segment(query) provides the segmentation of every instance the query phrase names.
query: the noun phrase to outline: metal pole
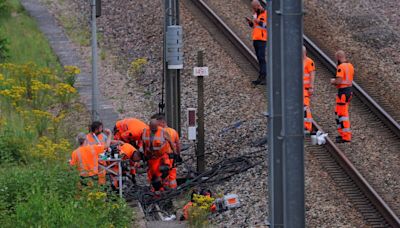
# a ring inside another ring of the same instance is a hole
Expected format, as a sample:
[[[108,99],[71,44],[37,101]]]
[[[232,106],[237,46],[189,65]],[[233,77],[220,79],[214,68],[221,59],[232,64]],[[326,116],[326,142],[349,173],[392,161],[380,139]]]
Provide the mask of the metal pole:
[[[168,69],[168,65],[166,57],[166,39],[165,35],[164,36],[164,61],[166,65],[165,75],[166,107],[166,116],[168,125],[175,129],[180,134],[181,130],[180,119],[181,115],[180,110],[180,69]],[[165,20],[166,24],[164,34],[165,34],[167,33],[168,26],[173,25],[179,25],[179,4],[178,0],[165,0]]]
[[[122,165],[121,160],[119,160],[117,161],[118,167],[118,175],[119,193],[121,199],[123,196],[123,192],[122,177]]]
[[[205,151],[204,130],[204,78],[203,76],[199,76],[197,77],[198,91],[198,120],[197,133],[198,137],[196,154],[197,160],[197,170],[200,174],[201,173],[205,171]],[[203,53],[204,52],[200,51],[197,54],[197,58],[198,66],[201,67],[203,66]]]
[[[299,228],[305,227],[304,180],[304,140],[303,105],[303,62],[302,58],[303,14],[303,5],[302,0],[282,0],[282,15],[281,19],[282,27],[282,66],[291,66],[282,68],[283,90],[283,126],[284,148],[284,226],[290,228],[294,227]]]
[[[177,112],[176,114],[177,124],[176,128],[175,128],[179,135],[181,135],[181,87],[180,76],[181,70],[178,69],[177,72],[177,86],[176,84],[177,89],[177,93],[178,95],[176,99],[177,99]],[[175,0],[175,23],[176,25],[180,25],[180,15],[179,4],[179,0]]]
[[[92,11],[92,19],[91,23],[92,35],[92,120],[94,121],[99,120],[99,106],[98,102],[99,92],[97,74],[97,37],[96,16],[96,0],[92,0],[92,5],[91,3]]]
[[[269,173],[269,222],[272,228],[284,227],[284,214],[283,181],[283,145],[281,133],[282,131],[282,84],[281,75],[282,71],[281,50],[281,17],[280,13],[281,1],[268,1],[268,32],[269,36],[268,45],[268,84],[268,107],[269,119],[268,123]]]

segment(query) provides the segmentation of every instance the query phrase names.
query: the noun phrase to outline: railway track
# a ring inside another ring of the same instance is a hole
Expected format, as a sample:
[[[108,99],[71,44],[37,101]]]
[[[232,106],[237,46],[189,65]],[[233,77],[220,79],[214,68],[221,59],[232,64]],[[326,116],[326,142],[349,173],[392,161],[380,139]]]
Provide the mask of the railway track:
[[[328,172],[353,203],[363,216],[367,223],[374,227],[400,227],[400,221],[396,214],[353,164],[343,151],[343,146],[336,145],[329,137],[324,147],[313,147],[313,152],[319,159]],[[210,26],[211,32],[216,39],[231,55],[245,73],[252,75],[257,71],[258,66],[256,58],[252,51],[220,17],[202,0],[185,0],[189,3],[187,7],[191,10],[196,10],[201,12],[201,17],[205,17],[208,21],[203,23],[211,23],[215,26]],[[400,136],[400,126],[383,108],[356,83],[354,83],[355,103],[355,108],[373,120],[378,121],[378,124],[384,126],[380,130],[386,134],[386,138],[392,146],[400,146],[398,143]],[[312,56],[316,60],[316,65],[324,68],[324,76],[331,77],[336,70],[334,62],[309,39],[305,35],[304,42]],[[335,131],[330,128],[325,126],[332,125],[325,121],[318,122],[319,124],[314,121],[314,126],[319,130],[323,131],[322,126],[330,132]],[[396,207],[397,202],[391,202]],[[195,9],[189,5],[193,5],[198,9]]]

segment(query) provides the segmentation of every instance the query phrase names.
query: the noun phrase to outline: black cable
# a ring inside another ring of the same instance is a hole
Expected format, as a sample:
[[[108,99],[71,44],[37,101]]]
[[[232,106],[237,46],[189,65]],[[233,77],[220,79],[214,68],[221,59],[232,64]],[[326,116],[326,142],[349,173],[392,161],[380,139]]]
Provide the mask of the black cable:
[[[164,114],[164,110],[165,106],[164,99],[165,81],[165,76],[166,78],[165,71],[165,64],[163,64],[163,73],[162,80],[161,97],[161,102],[159,104],[159,114]]]

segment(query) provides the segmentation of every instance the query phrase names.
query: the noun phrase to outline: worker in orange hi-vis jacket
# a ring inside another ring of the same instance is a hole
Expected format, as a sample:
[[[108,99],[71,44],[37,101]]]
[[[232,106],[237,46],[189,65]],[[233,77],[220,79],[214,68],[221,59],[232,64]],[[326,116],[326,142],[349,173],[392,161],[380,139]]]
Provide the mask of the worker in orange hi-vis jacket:
[[[307,51],[305,46],[303,46],[303,69],[304,67],[303,74],[303,87],[304,93],[303,91],[304,99],[304,123],[305,133],[307,134],[311,134],[312,132],[312,115],[310,106],[311,100],[311,96],[312,96],[314,92],[315,70],[315,64],[313,60],[307,56]]]
[[[252,29],[252,36],[253,44],[256,54],[257,59],[259,63],[259,75],[256,81],[252,81],[253,84],[258,85],[262,85],[266,84],[266,76],[267,72],[266,65],[266,53],[267,31],[267,11],[263,7],[258,0],[253,0],[251,3],[253,10],[253,18],[251,19],[247,17],[246,18],[248,24]]]
[[[177,179],[177,174],[176,163],[181,161],[180,154],[180,138],[178,132],[174,129],[170,127],[168,127],[165,117],[163,114],[159,114],[161,115],[157,115],[158,125],[164,129],[170,135],[172,142],[174,145],[176,149],[176,153],[173,153],[172,149],[170,150],[168,155],[170,160],[171,167],[170,168],[169,177],[164,184],[164,186],[168,186],[168,187],[173,189],[177,188],[177,182],[176,177]]]
[[[339,143],[351,142],[352,138],[352,134],[350,126],[349,111],[349,105],[353,95],[352,88],[353,81],[354,75],[354,68],[352,64],[347,60],[346,55],[344,51],[341,50],[336,52],[335,56],[338,63],[337,67],[336,76],[334,79],[331,79],[331,84],[335,85],[338,90],[336,97],[336,105],[335,109],[336,119],[337,128],[339,135],[336,139],[336,142]]]
[[[134,118],[128,118],[117,121],[114,128],[114,139],[117,140],[121,140],[132,145],[137,149],[141,147],[141,138],[143,130],[144,129],[148,127],[148,125],[142,121],[138,119]]]
[[[166,189],[164,183],[168,180],[170,167],[171,167],[170,160],[168,155],[171,149],[173,153],[177,153],[175,147],[168,132],[163,128],[159,127],[157,118],[152,118],[150,121],[149,127],[144,129],[142,136],[143,148],[145,160],[147,161],[148,167],[148,181],[151,183],[152,191],[162,191]]]
[[[105,131],[107,138],[105,144],[98,144],[92,145],[88,142],[86,134],[82,133],[78,133],[77,140],[80,146],[75,150],[73,151],[71,156],[70,165],[77,167],[81,179],[84,184],[88,181],[98,180],[99,170],[99,161],[98,156],[106,150],[109,146],[111,141],[111,131],[107,129]]]

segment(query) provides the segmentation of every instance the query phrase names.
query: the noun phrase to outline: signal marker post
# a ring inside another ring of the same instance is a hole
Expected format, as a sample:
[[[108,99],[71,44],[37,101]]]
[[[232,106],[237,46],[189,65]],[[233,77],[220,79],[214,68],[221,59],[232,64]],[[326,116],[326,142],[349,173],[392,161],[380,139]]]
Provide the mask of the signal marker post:
[[[196,153],[197,161],[197,171],[201,173],[205,171],[205,152],[204,129],[204,76],[208,76],[208,67],[204,67],[203,60],[203,52],[199,51],[197,55],[198,67],[195,67],[193,73],[197,78],[198,86],[198,120],[197,135],[198,137]]]

